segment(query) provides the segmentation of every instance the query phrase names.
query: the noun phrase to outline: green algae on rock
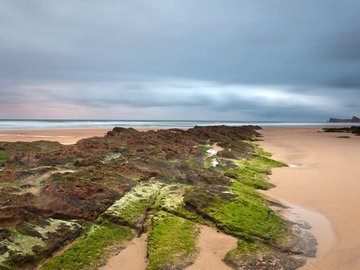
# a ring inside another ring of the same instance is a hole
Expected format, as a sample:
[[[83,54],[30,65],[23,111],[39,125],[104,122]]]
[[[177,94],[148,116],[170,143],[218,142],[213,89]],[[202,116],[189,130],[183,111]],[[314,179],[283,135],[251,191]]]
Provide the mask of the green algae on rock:
[[[31,223],[29,222],[24,222],[8,229],[2,229],[0,232],[0,246],[3,248],[0,256],[0,269],[19,269],[21,264],[27,263],[30,266],[35,267],[36,261],[45,259],[45,258],[58,249],[58,245],[74,239],[82,231],[82,227],[75,221],[66,221],[54,219],[49,219],[45,220],[39,219]]]
[[[113,221],[126,226],[129,226],[138,230],[141,231],[149,210],[154,204],[158,195],[159,195],[161,189],[164,184],[155,181],[151,181],[142,183],[136,186],[129,192],[124,195],[121,199],[117,201],[109,208],[105,211],[104,216]]]
[[[152,219],[152,227],[149,233],[148,244],[148,255],[149,263],[146,269],[149,270],[174,269],[182,269],[194,262],[197,252],[196,242],[199,232],[197,225],[193,222],[160,210]]]
[[[273,249],[266,245],[262,243],[256,242],[250,242],[243,240],[239,240],[237,248],[229,252],[225,257],[225,262],[231,266],[236,269],[261,270],[276,270],[281,269],[294,270],[304,265],[304,259],[295,258],[291,256],[285,256],[283,252]]]
[[[94,224],[89,227],[85,234],[68,249],[63,254],[52,259],[40,268],[46,270],[55,270],[60,269],[69,270],[92,269],[96,269],[104,263],[109,252],[110,254],[109,248],[116,244],[120,250],[124,242],[132,239],[132,233],[130,229],[111,222],[107,220],[103,220],[103,222],[99,224]]]
[[[45,245],[41,238],[25,235],[21,233],[15,229],[10,230],[11,238],[9,237],[1,242],[1,246],[2,245],[6,246],[7,251],[0,256],[0,267],[9,268],[13,268],[10,266],[17,266],[12,262],[15,257],[17,261],[21,257],[26,260],[31,260],[35,255],[33,249],[39,247],[44,247]]]
[[[2,152],[0,149],[0,167],[9,157],[9,153],[6,151],[2,150]]]
[[[242,239],[246,239],[250,241],[254,241],[258,239],[272,243],[282,236],[282,233],[285,232],[286,224],[282,219],[267,206],[262,196],[251,188],[239,182],[235,182],[231,187],[213,187],[205,189],[200,188],[188,193],[185,200],[188,207],[193,209],[203,217],[212,221],[219,228],[226,233]]]

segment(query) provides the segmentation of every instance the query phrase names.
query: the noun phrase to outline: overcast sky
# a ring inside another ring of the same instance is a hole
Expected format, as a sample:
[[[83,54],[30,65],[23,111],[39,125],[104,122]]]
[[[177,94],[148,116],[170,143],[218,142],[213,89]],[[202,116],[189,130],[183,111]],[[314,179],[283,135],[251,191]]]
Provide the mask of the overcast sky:
[[[142,119],[257,120],[325,120],[329,117],[349,117],[360,114],[360,0],[270,0],[196,0],[103,0],[60,0],[0,0],[0,118]]]

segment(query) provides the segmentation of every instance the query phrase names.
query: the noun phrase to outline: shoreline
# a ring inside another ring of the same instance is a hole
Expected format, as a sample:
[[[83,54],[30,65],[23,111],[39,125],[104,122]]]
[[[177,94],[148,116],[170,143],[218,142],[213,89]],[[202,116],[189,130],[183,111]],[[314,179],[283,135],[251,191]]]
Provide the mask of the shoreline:
[[[0,130],[0,142],[30,142],[43,140],[48,141],[53,141],[58,142],[65,145],[75,144],[79,140],[91,137],[104,136],[107,132],[112,130],[114,128],[70,128],[66,129],[35,129],[13,130]],[[162,128],[137,128],[137,130],[141,131],[158,130]]]
[[[360,154],[355,150],[360,148],[360,137],[351,135],[349,140],[337,138],[339,133],[319,133],[317,128],[277,128],[264,128],[261,132],[264,140],[259,143],[265,150],[272,153],[275,160],[283,161],[291,166],[287,168],[274,168],[270,180],[276,187],[264,193],[269,197],[276,199],[290,207],[289,211],[300,217],[301,221],[305,220],[313,226],[312,232],[319,242],[319,251],[315,259],[310,259],[302,269],[358,269],[360,260],[357,256],[360,251],[360,222],[353,209],[360,207],[360,202],[357,198],[360,191],[360,184],[357,180],[360,170],[357,165],[360,161]],[[0,131],[0,141],[8,136],[8,141],[30,141],[47,140],[58,141],[64,144],[71,144],[81,139],[96,136],[102,136],[111,129],[53,129],[45,130]],[[320,222],[314,221],[314,214],[322,217]],[[329,227],[333,232],[333,241],[329,231]],[[145,131],[153,129],[145,128],[137,130]],[[343,180],[345,174],[347,182]],[[328,233],[324,234],[324,227]]]
[[[115,127],[82,127],[80,128],[55,128],[33,129],[0,129],[0,142],[16,142],[20,141],[25,142],[30,142],[43,140],[50,141],[56,141],[60,143],[65,145],[74,144],[78,141],[86,138],[98,136],[103,136],[109,131]],[[289,127],[279,126],[272,127],[268,126],[262,126],[262,130],[257,130],[262,134],[268,130],[277,129],[275,130],[287,129],[318,129],[324,127],[345,127],[350,125],[344,125],[340,126],[338,125],[330,126],[326,125],[320,126],[302,126],[299,128],[299,126],[293,126]],[[158,130],[165,129],[169,129],[169,127],[132,127],[135,129],[141,131]],[[189,128],[180,127],[180,129],[187,129]]]
[[[265,150],[272,153],[274,159],[290,164],[295,165],[287,168],[274,168],[269,180],[277,186],[265,193],[271,197],[279,198],[284,201],[312,212],[318,213],[327,219],[334,234],[334,241],[324,234],[324,224],[319,227],[311,218],[307,217],[306,221],[313,225],[313,232],[319,244],[319,251],[315,259],[310,261],[301,269],[305,270],[312,269],[326,270],[331,269],[359,269],[360,261],[358,255],[360,251],[360,222],[354,211],[360,207],[358,196],[360,189],[360,182],[358,181],[360,156],[357,151],[360,147],[360,137],[351,135],[349,139],[337,138],[339,133],[319,133],[317,129],[284,128],[282,129],[266,129],[262,130],[263,140],[259,143]]]
[[[0,141],[3,142],[18,142],[16,141],[28,142],[44,140],[49,141],[56,141],[62,144],[73,144],[82,139],[97,136],[104,136],[105,133],[112,129],[46,129],[32,130],[0,130]]]

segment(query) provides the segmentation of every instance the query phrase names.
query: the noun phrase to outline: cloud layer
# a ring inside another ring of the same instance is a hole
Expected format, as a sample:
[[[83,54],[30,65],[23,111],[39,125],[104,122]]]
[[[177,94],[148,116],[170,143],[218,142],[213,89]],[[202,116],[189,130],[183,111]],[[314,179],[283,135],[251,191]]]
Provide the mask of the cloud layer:
[[[195,119],[264,120],[270,119],[319,120],[332,116],[347,117],[360,113],[360,107],[357,103],[360,97],[360,2],[355,0],[290,1],[286,0],[263,1],[257,0],[201,1],[179,0],[122,1],[55,1],[35,0],[27,3],[17,0],[3,0],[0,4],[0,118],[60,118]]]
[[[339,115],[350,115],[358,109],[358,101],[353,98],[360,98],[360,92],[356,90],[323,89],[313,90],[298,90],[291,87],[279,86],[260,86],[216,83],[203,81],[170,80],[165,81],[109,84],[110,83],[73,84],[28,84],[0,91],[1,96],[0,105],[6,118],[14,114],[21,118],[28,118],[29,114],[37,118],[73,118],[114,119],[167,119],[240,120],[325,120],[328,115],[335,112]]]

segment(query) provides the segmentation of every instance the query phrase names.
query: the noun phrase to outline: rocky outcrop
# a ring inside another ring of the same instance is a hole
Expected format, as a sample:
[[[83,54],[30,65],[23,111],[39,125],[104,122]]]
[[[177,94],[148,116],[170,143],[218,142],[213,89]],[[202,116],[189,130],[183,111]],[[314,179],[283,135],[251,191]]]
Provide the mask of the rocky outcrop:
[[[355,116],[354,116],[350,119],[345,119],[331,118],[327,121],[330,123],[360,123],[360,118]]]
[[[115,128],[104,136],[84,139],[73,145],[64,145],[45,141],[33,143],[0,143],[0,228],[0,266],[30,268],[79,235],[83,230],[82,223],[88,228],[99,228],[98,237],[104,237],[102,244],[106,247],[106,231],[119,232],[120,227],[130,228],[138,234],[148,230],[151,237],[149,256],[153,269],[182,269],[185,264],[180,261],[193,262],[195,252],[196,223],[211,225],[246,242],[246,245],[252,242],[274,252],[272,257],[266,257],[266,262],[275,263],[287,269],[286,265],[301,265],[303,261],[288,258],[290,242],[286,245],[278,239],[294,235],[286,222],[270,209],[256,189],[267,189],[271,187],[266,178],[272,167],[284,165],[272,160],[252,143],[259,135],[256,130],[260,127],[198,126],[187,130],[175,129],[141,132],[131,128]],[[209,155],[208,150],[215,145],[224,149],[210,157],[217,162],[215,166],[207,166]],[[239,247],[227,260],[240,267],[236,258],[243,258],[244,254]],[[181,235],[181,245],[174,246],[171,237],[177,234]],[[162,230],[168,223],[175,225],[163,235]],[[95,249],[92,254],[101,254]],[[90,259],[81,261],[85,265]],[[187,250],[191,242],[191,252]],[[73,250],[77,255],[81,250]],[[66,260],[58,260],[64,265]],[[299,252],[299,256],[308,256]],[[247,266],[254,262],[249,260]],[[32,244],[25,246],[26,241]]]
[[[351,126],[353,127],[349,127],[331,128],[323,128],[324,133],[325,132],[334,133],[351,133],[359,136],[360,134],[360,126]]]

